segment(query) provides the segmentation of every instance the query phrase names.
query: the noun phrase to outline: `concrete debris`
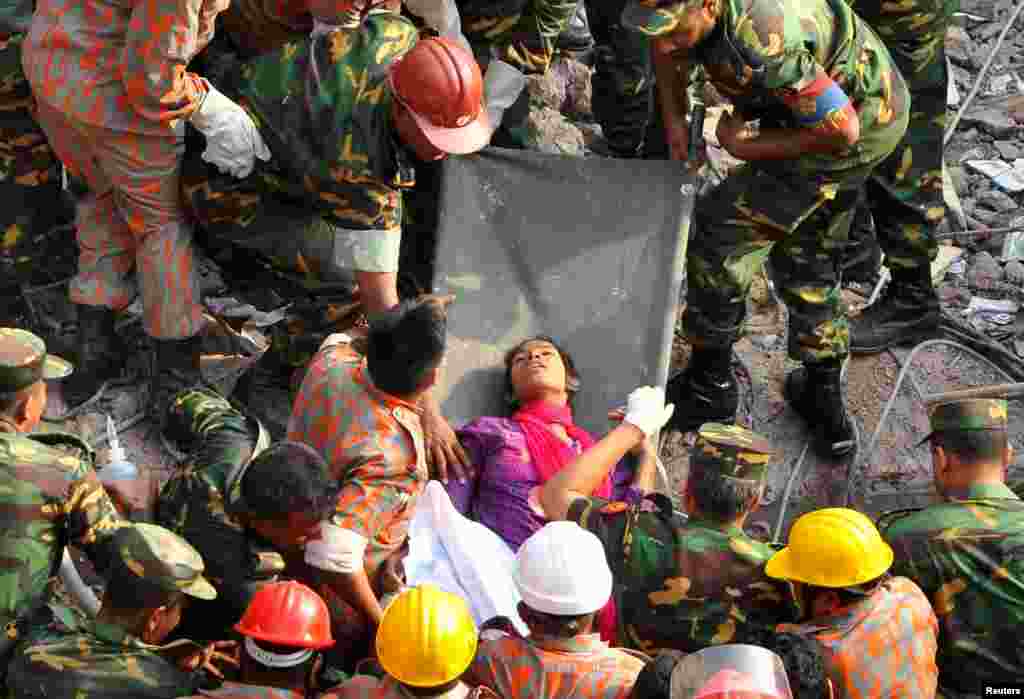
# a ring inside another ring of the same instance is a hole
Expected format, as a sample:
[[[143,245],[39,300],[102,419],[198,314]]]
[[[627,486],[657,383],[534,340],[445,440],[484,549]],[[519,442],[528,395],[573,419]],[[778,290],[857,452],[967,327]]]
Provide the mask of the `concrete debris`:
[[[974,170],[987,176],[997,185],[1008,192],[1015,193],[1024,191],[1024,166],[1017,166],[1016,163],[1024,161],[1017,160],[1013,165],[1002,160],[967,160],[966,165]],[[1013,210],[1017,206],[1015,202],[1007,211]]]

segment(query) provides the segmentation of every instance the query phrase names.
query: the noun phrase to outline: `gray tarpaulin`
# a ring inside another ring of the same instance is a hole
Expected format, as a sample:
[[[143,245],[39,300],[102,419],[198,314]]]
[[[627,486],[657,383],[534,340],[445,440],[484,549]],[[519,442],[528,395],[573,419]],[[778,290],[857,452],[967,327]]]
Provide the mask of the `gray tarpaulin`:
[[[504,415],[502,359],[504,352],[520,340],[538,333],[551,334],[571,352],[581,377],[581,394],[576,403],[576,420],[599,436],[608,430],[607,410],[624,403],[629,391],[642,384],[664,384],[667,375],[689,225],[686,203],[693,195],[694,178],[674,162],[583,158],[490,148],[476,155],[449,159],[444,166],[434,286],[438,293],[455,293],[458,299],[449,309],[449,350],[439,395],[445,415],[457,426],[481,415]]]

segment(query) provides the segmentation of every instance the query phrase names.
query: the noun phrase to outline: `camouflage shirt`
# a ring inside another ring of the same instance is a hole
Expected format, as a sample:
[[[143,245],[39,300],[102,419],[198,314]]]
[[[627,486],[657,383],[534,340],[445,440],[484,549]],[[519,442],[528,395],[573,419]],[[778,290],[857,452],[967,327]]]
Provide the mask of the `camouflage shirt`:
[[[894,573],[912,578],[930,599],[940,624],[938,658],[941,675],[940,683],[962,691],[980,693],[983,684],[1024,677],[1024,638],[1020,635],[1024,622],[1024,504],[1006,485],[976,485],[943,503],[918,510],[896,511],[880,517],[879,530],[895,551]]]
[[[479,53],[482,47],[485,52],[516,67],[525,73],[546,73],[553,57],[557,38],[566,28],[576,9],[576,0],[455,0],[460,14],[464,34]]]
[[[905,132],[909,111],[909,98],[904,83],[883,43],[867,25],[855,15],[845,0],[723,0],[723,10],[714,32],[693,51],[715,88],[751,120],[761,118],[761,127],[816,128],[826,119],[839,118],[841,111],[818,112],[825,108],[813,96],[827,75],[847,94],[860,119],[860,140],[840,154],[808,154],[795,161],[762,164],[767,167],[795,167],[802,172],[838,172],[878,163],[896,147]]]
[[[9,639],[17,639],[30,615],[45,604],[47,582],[56,572],[61,561],[65,543],[82,547],[98,570],[106,569],[112,552],[109,547],[112,534],[123,523],[93,469],[93,453],[81,439],[69,434],[40,434],[26,435],[4,431],[4,425],[0,424],[0,567],[0,620]]]
[[[185,673],[159,654],[158,649],[127,633],[123,628],[83,618],[80,612],[54,606],[55,618],[53,622],[33,632],[17,652],[8,669],[7,683],[12,699],[105,699],[120,697],[127,699],[160,699],[187,696],[196,691],[199,674]]]
[[[731,643],[747,623],[768,627],[792,618],[791,597],[786,586],[764,576],[764,563],[775,553],[771,547],[747,536],[742,530],[693,519],[686,522],[672,514],[671,505],[663,496],[649,496],[639,504],[610,502],[594,497],[577,499],[570,507],[568,518],[600,537],[615,576],[615,597],[620,624],[619,645],[636,648],[652,655],[660,647],[692,652],[711,645]]]
[[[373,208],[353,205],[353,184],[381,199],[379,208],[399,207],[399,188],[413,185],[410,162],[394,139],[391,126],[391,94],[387,80],[388,65],[414,47],[419,33],[410,21],[392,12],[375,10],[363,18],[288,44],[243,65],[237,85],[227,88],[250,113],[274,156],[271,166],[258,169],[269,188],[293,195],[297,200],[313,196],[327,219],[345,226],[389,227],[376,220],[359,220],[359,211]]]

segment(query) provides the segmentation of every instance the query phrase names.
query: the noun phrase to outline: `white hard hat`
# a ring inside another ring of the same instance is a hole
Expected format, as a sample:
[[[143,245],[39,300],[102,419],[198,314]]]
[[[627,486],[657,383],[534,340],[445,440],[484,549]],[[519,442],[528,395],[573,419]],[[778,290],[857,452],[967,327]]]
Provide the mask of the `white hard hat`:
[[[549,523],[527,539],[518,551],[515,582],[523,602],[534,610],[552,615],[575,616],[596,612],[604,606],[611,596],[613,581],[602,544],[595,535],[572,522],[558,521]]]

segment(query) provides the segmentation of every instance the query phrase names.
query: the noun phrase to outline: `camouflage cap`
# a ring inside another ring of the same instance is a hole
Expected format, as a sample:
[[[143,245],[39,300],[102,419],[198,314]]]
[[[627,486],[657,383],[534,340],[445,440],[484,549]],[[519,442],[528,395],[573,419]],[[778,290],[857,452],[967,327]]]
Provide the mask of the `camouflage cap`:
[[[1007,430],[1008,422],[1008,404],[1006,399],[987,399],[968,399],[937,404],[930,408],[930,422],[932,431],[920,443],[931,440],[935,433],[951,431]]]
[[[676,29],[682,17],[687,5],[687,0],[630,0],[624,8],[621,18],[622,26],[627,29],[642,33],[649,36],[657,36],[669,33]]]
[[[769,439],[737,425],[729,425],[717,423],[705,423],[698,431],[696,441],[690,452],[690,467],[711,469],[723,476],[744,480],[760,481],[765,477],[772,452]]]
[[[136,523],[121,528],[115,533],[114,544],[120,563],[135,575],[165,590],[178,590],[194,597],[207,600],[215,599],[217,594],[212,585],[202,576],[204,565],[201,555],[186,541],[176,534],[160,526],[144,523]]]
[[[23,329],[4,327],[0,329],[0,392],[11,392],[18,391],[44,379],[61,379],[72,373],[73,368],[70,363],[54,355],[47,354],[44,341],[34,334]]]

